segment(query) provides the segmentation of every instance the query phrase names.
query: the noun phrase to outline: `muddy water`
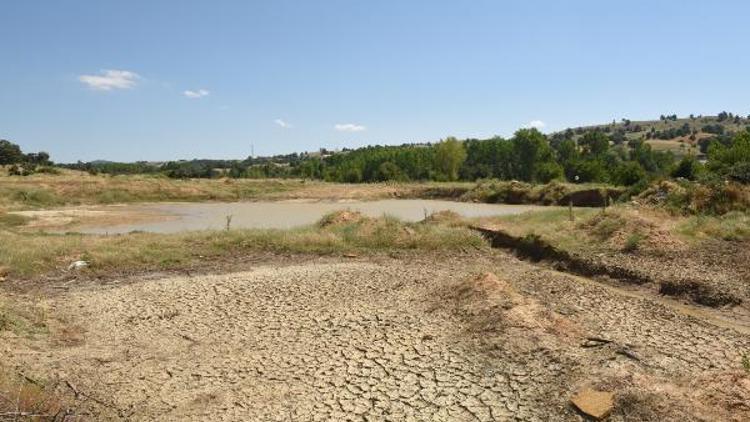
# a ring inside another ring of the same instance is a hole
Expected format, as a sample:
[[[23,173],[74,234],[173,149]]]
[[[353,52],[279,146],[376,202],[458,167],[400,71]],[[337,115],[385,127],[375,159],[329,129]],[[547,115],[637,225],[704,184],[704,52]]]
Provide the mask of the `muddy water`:
[[[368,216],[375,217],[389,215],[405,221],[419,221],[431,213],[446,210],[453,211],[465,217],[478,217],[517,214],[532,210],[550,208],[537,206],[465,203],[433,200],[380,200],[375,201],[318,202],[304,201],[217,203],[179,203],[119,206],[116,211],[120,214],[147,215],[154,217],[145,221],[129,222],[114,224],[80,225],[76,231],[94,234],[109,234],[139,231],[166,233],[210,229],[225,229],[227,221],[227,216],[231,216],[231,228],[290,228],[312,224],[329,212],[346,209],[359,211]]]

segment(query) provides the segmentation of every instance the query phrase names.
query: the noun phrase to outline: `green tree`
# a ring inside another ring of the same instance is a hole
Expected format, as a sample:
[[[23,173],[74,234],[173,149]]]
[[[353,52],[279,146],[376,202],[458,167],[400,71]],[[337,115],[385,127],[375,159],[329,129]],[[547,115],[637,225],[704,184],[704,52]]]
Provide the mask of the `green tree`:
[[[610,140],[608,136],[599,131],[589,131],[580,139],[579,144],[581,146],[584,155],[598,157],[603,155],[608,151]]]
[[[389,160],[380,164],[378,168],[379,180],[383,181],[396,180],[403,180],[404,178],[403,174],[399,166]]]
[[[0,140],[0,165],[15,164],[24,161],[24,155],[18,145],[6,140]]]
[[[466,159],[467,155],[466,151],[462,142],[453,137],[449,137],[435,145],[434,166],[439,175],[444,177],[445,179],[453,181],[458,179],[459,170]]]
[[[531,182],[537,179],[538,168],[542,163],[554,161],[554,155],[548,141],[544,135],[536,129],[521,129],[515,133],[513,140],[512,138],[514,167],[513,177],[517,178],[521,180]]]
[[[708,169],[718,174],[743,183],[750,183],[750,132],[746,131],[735,136],[729,146],[727,146],[720,142],[712,142],[708,148],[708,161],[707,165]]]

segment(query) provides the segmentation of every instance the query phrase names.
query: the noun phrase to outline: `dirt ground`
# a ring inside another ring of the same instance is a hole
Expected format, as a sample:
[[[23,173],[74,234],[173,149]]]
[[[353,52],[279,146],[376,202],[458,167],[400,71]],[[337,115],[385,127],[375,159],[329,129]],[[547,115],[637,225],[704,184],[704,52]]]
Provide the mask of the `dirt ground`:
[[[747,325],[716,324],[723,311],[698,309],[620,287],[572,276],[519,260],[505,252],[495,251],[477,256],[402,258],[319,258],[292,265],[285,261],[260,264],[246,271],[224,274],[69,283],[41,296],[13,294],[13,300],[32,302],[51,318],[49,337],[31,338],[0,331],[0,348],[5,364],[31,378],[47,379],[83,420],[403,420],[500,421],[585,420],[570,404],[570,397],[586,386],[616,394],[611,420],[741,421],[750,419],[750,379],[742,366],[742,356],[750,351]]]

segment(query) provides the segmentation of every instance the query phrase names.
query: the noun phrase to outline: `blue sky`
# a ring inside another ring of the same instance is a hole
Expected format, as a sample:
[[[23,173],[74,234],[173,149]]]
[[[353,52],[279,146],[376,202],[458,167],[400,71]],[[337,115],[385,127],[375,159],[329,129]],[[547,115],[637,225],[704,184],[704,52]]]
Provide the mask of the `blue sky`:
[[[520,127],[534,123],[546,131],[622,118],[641,119],[667,114],[714,114],[722,110],[750,114],[749,2],[741,1],[343,1],[45,1],[7,0],[0,3],[0,138],[10,139],[29,151],[46,150],[59,162],[100,159],[127,161],[187,158],[244,158],[253,144],[258,155],[310,150],[435,140],[451,135],[461,137],[507,136]]]

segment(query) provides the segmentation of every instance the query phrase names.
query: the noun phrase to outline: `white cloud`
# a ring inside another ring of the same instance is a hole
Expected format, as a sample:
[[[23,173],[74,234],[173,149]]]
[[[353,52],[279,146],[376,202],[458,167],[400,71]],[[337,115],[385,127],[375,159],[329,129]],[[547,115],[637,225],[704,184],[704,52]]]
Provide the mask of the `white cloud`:
[[[538,120],[533,120],[522,127],[529,129],[534,128],[539,130],[543,129],[546,125],[544,121]]]
[[[115,89],[129,89],[135,86],[140,77],[137,73],[125,70],[116,70],[107,69],[100,71],[100,75],[80,75],[78,78],[79,81],[85,84],[91,89],[103,91],[109,91]]]
[[[204,97],[209,95],[210,93],[211,92],[205,89],[200,89],[195,91],[191,90],[185,90],[183,93],[187,98],[196,99]]]
[[[357,132],[366,131],[366,126],[351,123],[347,123],[345,124],[338,124],[334,125],[334,129],[337,131],[344,132]]]
[[[291,124],[279,118],[280,119],[275,119],[274,122],[276,124],[280,127],[283,128],[291,128],[292,126]]]

